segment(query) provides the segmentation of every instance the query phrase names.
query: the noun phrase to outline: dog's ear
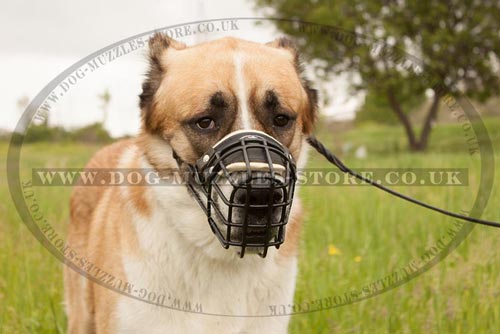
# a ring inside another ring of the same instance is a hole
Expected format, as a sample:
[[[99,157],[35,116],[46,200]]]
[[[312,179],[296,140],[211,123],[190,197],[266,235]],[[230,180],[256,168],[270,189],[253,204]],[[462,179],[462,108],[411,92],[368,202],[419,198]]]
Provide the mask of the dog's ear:
[[[268,46],[284,49],[288,50],[294,57],[294,60],[297,67],[300,67],[300,62],[298,50],[296,45],[294,41],[291,39],[287,37],[280,37],[272,41],[265,44]]]
[[[318,91],[312,87],[311,83],[305,76],[303,64],[302,64],[296,43],[291,39],[287,37],[280,37],[271,42],[266,43],[267,46],[284,49],[290,52],[293,57],[296,70],[301,80],[302,85],[307,95],[307,110],[303,117],[303,132],[308,135],[312,132],[314,123],[317,115],[318,103]]]
[[[142,92],[139,96],[140,100],[140,106],[143,123],[143,128],[150,133],[158,133],[160,130],[152,118],[154,102],[154,97],[161,83],[163,77],[167,70],[163,60],[166,51],[171,48],[173,49],[180,50],[186,48],[186,45],[169,37],[162,33],[157,32],[149,40],[149,55],[148,53],[149,68],[145,80],[142,85]]]

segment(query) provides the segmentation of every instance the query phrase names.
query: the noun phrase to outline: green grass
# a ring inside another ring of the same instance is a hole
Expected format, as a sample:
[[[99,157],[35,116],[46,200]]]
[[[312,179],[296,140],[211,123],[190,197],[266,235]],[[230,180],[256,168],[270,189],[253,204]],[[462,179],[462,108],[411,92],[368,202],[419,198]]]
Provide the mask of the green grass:
[[[301,239],[300,264],[296,297],[297,304],[343,294],[365,287],[418,258],[453,226],[453,220],[394,198],[371,187],[347,187],[305,186],[300,189],[307,215]],[[290,333],[497,333],[500,326],[500,251],[500,230],[476,226],[468,238],[450,255],[424,274],[399,287],[367,300],[329,310],[292,316]],[[21,221],[11,201],[5,176],[0,179],[0,333],[64,333],[66,327],[62,301],[62,265],[38,243]],[[469,155],[462,130],[459,125],[438,126],[433,133],[429,153],[406,154],[401,129],[369,125],[347,132],[333,133],[323,126],[316,135],[337,152],[343,143],[367,144],[368,158],[358,161],[349,152],[342,157],[351,167],[456,167],[469,168],[469,187],[397,187],[400,192],[453,211],[470,208],[478,188],[480,160]],[[82,166],[98,147],[74,144],[53,144],[39,143],[24,146],[22,158],[22,174],[28,177],[32,167]],[[68,214],[69,188],[37,188],[37,197],[43,199],[42,208],[51,224],[59,231],[64,232]],[[500,174],[497,170],[492,194],[483,218],[500,221],[500,212],[496,204],[500,201]],[[500,119],[488,119],[487,124],[497,152],[500,156]],[[310,167],[328,167],[327,162],[311,151]],[[4,176],[7,144],[0,143],[1,169]],[[329,251],[333,246],[340,252],[332,255]]]
[[[22,222],[11,200],[5,176],[5,162],[7,150],[7,143],[0,143],[1,169],[2,176],[0,184],[0,333],[64,333],[66,327],[62,301],[62,264],[40,245]],[[73,144],[56,144],[39,143],[23,146],[21,163],[23,167],[22,173],[23,177],[30,176],[30,167],[69,166],[82,166],[89,157],[96,151],[97,147]],[[37,192],[37,198],[47,199],[41,203],[47,218],[58,231],[65,231],[68,214],[68,201],[71,188],[58,187],[56,188],[40,188]]]

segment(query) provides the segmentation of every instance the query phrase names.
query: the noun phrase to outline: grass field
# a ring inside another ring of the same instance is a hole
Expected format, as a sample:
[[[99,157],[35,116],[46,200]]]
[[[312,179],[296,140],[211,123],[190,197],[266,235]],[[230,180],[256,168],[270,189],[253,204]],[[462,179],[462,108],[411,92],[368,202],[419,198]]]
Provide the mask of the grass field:
[[[367,186],[303,186],[300,191],[307,213],[301,241],[300,266],[296,297],[297,305],[305,305],[309,302],[336,296],[352,295],[352,291],[360,291],[425,254],[454,225],[453,220],[407,203]],[[401,286],[369,299],[329,310],[292,316],[290,333],[498,333],[500,326],[500,230],[484,227],[475,227],[468,238],[453,252],[430,270]],[[0,150],[2,175],[0,185],[0,333],[65,333],[65,318],[62,306],[62,265],[39,244],[22,223],[10,199],[5,174],[6,143],[1,143]],[[325,126],[318,128],[318,136],[338,152],[343,143],[351,143],[355,147],[365,143],[368,149],[368,158],[359,161],[349,152],[342,157],[351,167],[457,167],[469,169],[469,187],[398,186],[397,190],[452,211],[469,210],[476,196],[480,174],[480,158],[469,155],[462,127],[458,125],[438,126],[433,133],[429,153],[412,154],[404,152],[404,139],[399,128],[365,126],[350,132],[333,133]],[[81,167],[98,147],[79,144],[58,144],[38,143],[23,147],[23,174],[29,175],[31,167]],[[42,207],[48,220],[60,231],[64,231],[67,220],[69,188],[37,188],[37,196],[43,200]],[[497,171],[489,203],[483,217],[500,222],[500,172]],[[486,123],[498,155],[500,151],[500,119],[488,119]],[[311,151],[310,167],[329,167],[322,158]]]

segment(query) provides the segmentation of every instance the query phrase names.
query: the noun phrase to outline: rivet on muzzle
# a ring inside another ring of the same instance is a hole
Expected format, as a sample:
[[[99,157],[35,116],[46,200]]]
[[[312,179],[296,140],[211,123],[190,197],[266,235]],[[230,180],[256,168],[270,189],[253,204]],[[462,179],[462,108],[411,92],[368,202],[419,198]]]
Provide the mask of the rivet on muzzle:
[[[286,225],[290,214],[296,179],[296,167],[293,158],[287,149],[274,138],[261,131],[233,131],[217,143],[193,165],[188,164],[189,174],[188,187],[207,216],[210,227],[225,249],[231,246],[240,247],[240,257],[244,257],[246,249],[258,250],[260,257],[265,257],[270,246],[278,248],[284,242]],[[182,161],[174,152],[174,156],[180,165]]]

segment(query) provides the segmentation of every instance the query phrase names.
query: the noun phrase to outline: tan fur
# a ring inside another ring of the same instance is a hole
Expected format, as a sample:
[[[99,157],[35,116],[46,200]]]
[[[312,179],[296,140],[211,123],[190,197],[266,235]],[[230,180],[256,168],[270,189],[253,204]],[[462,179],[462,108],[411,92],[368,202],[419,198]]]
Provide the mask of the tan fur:
[[[297,256],[300,239],[300,235],[303,218],[303,210],[300,202],[295,205],[295,209],[294,214],[290,216],[288,226],[286,230],[286,237],[285,241],[279,250],[279,253],[285,257]]]
[[[71,195],[70,208],[70,216],[71,222],[68,228],[68,243],[79,255],[83,256],[87,255],[87,247],[89,240],[90,226],[89,221],[93,215],[94,208],[98,203],[104,191],[103,187],[91,187],[75,186]],[[84,294],[82,290],[79,286],[82,279],[79,274],[65,268],[65,285],[67,298],[65,299],[72,301],[66,305],[68,312],[73,312],[79,314],[93,313],[93,296],[89,294]],[[122,150],[130,144],[127,142],[119,142],[102,149],[92,158],[86,166],[87,169],[96,168],[111,168],[117,164],[117,160]],[[69,323],[68,328],[71,333],[79,333],[75,329],[79,327],[75,320]],[[82,304],[88,304],[91,308],[86,312]],[[67,297],[72,294],[72,298]]]

